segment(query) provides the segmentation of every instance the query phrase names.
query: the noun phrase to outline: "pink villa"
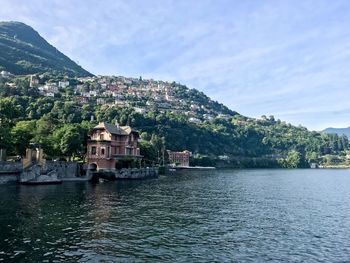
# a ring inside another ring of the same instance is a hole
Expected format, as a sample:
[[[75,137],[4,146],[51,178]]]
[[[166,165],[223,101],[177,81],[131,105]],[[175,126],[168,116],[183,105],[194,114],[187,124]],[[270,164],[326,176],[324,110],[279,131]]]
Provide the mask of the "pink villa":
[[[115,125],[103,122],[101,122],[91,130],[88,135],[87,150],[87,161],[90,168],[98,170],[112,170],[120,168],[135,160],[141,160],[140,150],[138,147],[139,133],[129,126],[123,126]]]
[[[189,161],[191,154],[192,153],[186,150],[181,152],[175,152],[168,150],[167,151],[170,165],[174,166],[189,167]]]

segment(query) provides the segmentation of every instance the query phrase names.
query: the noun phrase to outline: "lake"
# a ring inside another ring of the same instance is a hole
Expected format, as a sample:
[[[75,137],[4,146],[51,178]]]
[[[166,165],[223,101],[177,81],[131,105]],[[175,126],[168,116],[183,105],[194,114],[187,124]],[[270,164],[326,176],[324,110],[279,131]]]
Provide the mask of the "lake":
[[[220,170],[204,172],[197,171],[180,173],[144,181],[126,181],[108,182],[97,184],[68,182],[61,185],[23,186],[12,184],[0,185],[0,262],[146,262],[279,262],[283,261],[296,262],[337,262],[348,261],[350,257],[350,170],[311,169],[307,170]]]

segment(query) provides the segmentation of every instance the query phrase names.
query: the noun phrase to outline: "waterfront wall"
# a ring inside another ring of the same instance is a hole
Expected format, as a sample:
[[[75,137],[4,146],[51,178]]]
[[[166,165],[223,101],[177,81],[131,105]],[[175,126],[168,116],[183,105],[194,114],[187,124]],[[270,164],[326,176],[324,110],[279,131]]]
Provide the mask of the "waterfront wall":
[[[58,179],[59,178],[74,178],[80,176],[81,172],[81,170],[80,165],[76,162],[55,161],[47,161],[46,163],[46,167],[48,171],[54,170],[55,171],[56,171]]]
[[[34,166],[26,170],[25,176],[23,173],[23,167],[21,162],[0,162],[0,184],[9,182],[13,181],[17,181],[24,176],[26,180],[30,179],[34,179],[36,174],[40,173],[35,169],[39,169],[39,166]],[[74,162],[54,161],[46,161],[46,168],[48,172],[53,171],[57,174],[57,179],[66,179],[68,180],[76,178],[80,179],[83,171],[82,165],[78,163]],[[109,171],[108,174],[112,174],[113,179],[142,179],[153,178],[158,176],[158,168],[151,167],[149,168],[127,168],[119,170]]]
[[[14,182],[18,181],[20,172],[22,167],[21,163],[17,162],[12,162],[0,161],[0,184],[2,184],[10,182]]]
[[[41,167],[38,165],[34,165],[26,169],[20,174],[19,179],[20,182],[25,182],[30,181],[35,179],[40,175]]]
[[[88,171],[88,175],[91,176],[92,181],[96,181],[97,182],[100,178],[108,180],[121,180],[125,179],[130,180],[136,180],[152,178],[158,177],[158,168],[154,167],[150,167],[152,168],[125,168],[118,170],[116,169],[110,170]]]
[[[56,161],[58,162],[52,161],[47,161],[46,163],[46,167],[48,171],[54,170],[56,171],[59,178],[72,178],[80,175],[80,170],[81,172],[80,166],[78,163],[74,162]],[[11,173],[16,172],[22,172],[23,167],[21,162],[0,162],[0,173],[5,174],[7,172]]]
[[[20,172],[22,169],[22,163],[20,162],[12,162],[0,161],[0,172],[3,173],[9,172],[11,173],[16,172]]]
[[[81,167],[78,163],[74,162],[70,162],[58,161],[59,162],[51,161],[46,161],[46,168],[48,172],[54,170],[57,175],[57,177],[63,179],[67,178],[69,179],[79,177],[81,173]],[[1,184],[13,181],[18,181],[23,171],[23,167],[22,162],[0,162],[0,184]],[[26,173],[26,179],[33,179],[38,171],[33,171],[37,168],[30,168]]]
[[[115,173],[115,178],[118,179],[145,179],[155,177],[159,176],[158,175],[158,168],[152,167],[150,168],[136,168],[126,169],[116,170]]]

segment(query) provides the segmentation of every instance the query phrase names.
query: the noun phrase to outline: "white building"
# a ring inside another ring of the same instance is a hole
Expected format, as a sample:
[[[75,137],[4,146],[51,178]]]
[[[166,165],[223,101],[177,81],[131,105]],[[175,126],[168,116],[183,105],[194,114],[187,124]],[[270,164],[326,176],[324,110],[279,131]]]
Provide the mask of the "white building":
[[[124,101],[119,100],[115,100],[115,103],[114,104],[119,107],[128,106],[128,103]]]
[[[136,107],[134,107],[135,112],[142,114],[146,113],[148,111],[144,108]]]
[[[220,155],[219,154],[218,159],[223,160],[227,160],[225,161],[229,160],[229,156],[225,155]]]
[[[54,93],[58,93],[58,88],[56,84],[57,83],[46,83],[45,87],[44,85],[44,90],[46,90],[48,92]]]
[[[59,81],[58,83],[58,87],[63,88],[64,88],[68,87],[70,83],[68,82],[70,81]]]
[[[218,114],[217,118],[222,119],[228,120],[233,117],[227,114]]]
[[[189,122],[196,123],[194,124],[199,124],[203,122],[199,119],[194,117],[190,117],[189,120]]]
[[[44,96],[49,97],[54,97],[55,95],[55,93],[51,92],[46,92],[44,95]]]
[[[102,105],[106,103],[106,100],[103,98],[98,98],[96,102],[98,105]]]
[[[12,74],[10,72],[6,71],[1,71],[0,73],[1,77],[8,78],[12,76]]]
[[[210,121],[214,119],[214,117],[212,115],[208,114],[203,114],[203,116],[206,120]]]
[[[93,90],[91,91],[89,91],[90,98],[91,97],[96,97],[97,95],[97,91]]]

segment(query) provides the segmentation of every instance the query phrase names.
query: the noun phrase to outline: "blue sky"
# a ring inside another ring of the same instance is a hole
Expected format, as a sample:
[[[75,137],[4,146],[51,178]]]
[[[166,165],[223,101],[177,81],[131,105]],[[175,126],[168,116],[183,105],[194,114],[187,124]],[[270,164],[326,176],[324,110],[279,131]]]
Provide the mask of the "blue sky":
[[[301,124],[311,129],[318,130],[331,126],[336,127],[348,127],[350,123],[350,1],[324,0],[306,1],[282,0],[166,0],[112,1],[38,0],[0,0],[0,20],[15,20],[24,22],[30,25],[52,44],[92,73],[131,76],[175,81],[203,91],[212,98],[245,115],[252,117],[271,115],[296,125]]]

